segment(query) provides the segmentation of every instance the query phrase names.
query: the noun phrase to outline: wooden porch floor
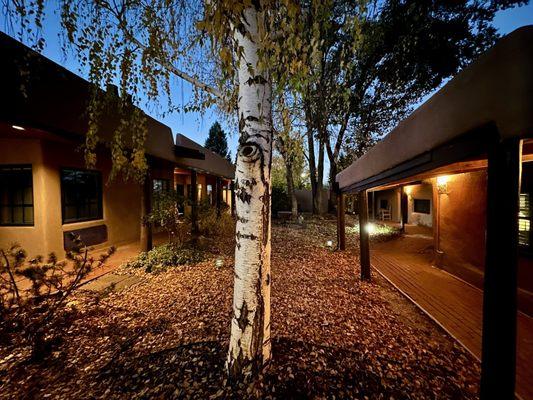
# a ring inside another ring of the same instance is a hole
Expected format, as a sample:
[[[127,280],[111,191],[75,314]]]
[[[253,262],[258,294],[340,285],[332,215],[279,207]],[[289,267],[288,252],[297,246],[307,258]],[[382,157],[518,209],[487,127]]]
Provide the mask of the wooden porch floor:
[[[413,257],[413,254],[392,253],[384,250],[386,243],[371,251],[371,266],[376,270],[440,325],[475,356],[480,360],[481,348],[482,308],[482,291],[439,269],[431,266],[424,257]],[[533,400],[533,319],[522,313],[518,313],[518,334],[517,357],[516,390],[519,398],[526,400]]]

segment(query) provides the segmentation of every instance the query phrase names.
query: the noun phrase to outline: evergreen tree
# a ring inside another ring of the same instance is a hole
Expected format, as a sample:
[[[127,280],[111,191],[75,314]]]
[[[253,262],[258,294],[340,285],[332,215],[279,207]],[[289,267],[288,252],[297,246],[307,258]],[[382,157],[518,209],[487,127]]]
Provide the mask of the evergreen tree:
[[[231,154],[228,148],[227,138],[226,133],[217,121],[210,128],[208,137],[205,142],[204,146],[209,149],[230,161]]]

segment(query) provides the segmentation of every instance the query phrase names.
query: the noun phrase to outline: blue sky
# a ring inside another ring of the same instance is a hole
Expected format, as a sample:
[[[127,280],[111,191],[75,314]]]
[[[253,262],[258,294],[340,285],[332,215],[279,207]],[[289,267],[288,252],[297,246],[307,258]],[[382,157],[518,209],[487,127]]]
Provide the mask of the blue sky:
[[[173,133],[182,133],[201,144],[205,141],[209,128],[217,118],[216,111],[208,110],[202,115],[198,113],[175,113],[164,117],[151,109],[147,112],[157,119],[171,127]],[[47,57],[70,70],[83,76],[74,55],[64,55],[60,48],[58,37],[58,20],[56,16],[51,16],[43,28],[43,34],[46,39],[46,45],[43,54]],[[502,36],[524,25],[533,24],[533,3],[529,5],[499,12],[495,17],[494,24]],[[190,85],[176,78],[173,83],[173,94],[176,104],[182,104],[182,99],[186,101],[191,92]],[[229,148],[234,156],[237,145],[237,134],[232,127],[228,126],[224,121],[219,121],[230,135],[229,140]],[[9,34],[13,32],[6,32],[5,23],[0,23],[0,30]]]

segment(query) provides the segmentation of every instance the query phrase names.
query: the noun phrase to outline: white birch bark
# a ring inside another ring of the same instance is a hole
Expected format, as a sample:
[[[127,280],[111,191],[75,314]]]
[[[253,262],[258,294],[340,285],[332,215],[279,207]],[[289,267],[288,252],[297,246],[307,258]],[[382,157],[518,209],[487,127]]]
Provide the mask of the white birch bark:
[[[244,23],[235,29],[235,39],[237,48],[242,48],[238,72],[239,88],[238,106],[240,135],[236,171],[235,189],[237,218],[234,281],[233,314],[231,325],[231,335],[227,363],[227,370],[230,378],[237,379],[256,374],[270,359],[271,354],[270,331],[270,223],[270,178],[272,143],[271,94],[272,89],[269,77],[265,71],[259,71],[257,67],[258,61],[258,13],[253,7],[244,11]]]

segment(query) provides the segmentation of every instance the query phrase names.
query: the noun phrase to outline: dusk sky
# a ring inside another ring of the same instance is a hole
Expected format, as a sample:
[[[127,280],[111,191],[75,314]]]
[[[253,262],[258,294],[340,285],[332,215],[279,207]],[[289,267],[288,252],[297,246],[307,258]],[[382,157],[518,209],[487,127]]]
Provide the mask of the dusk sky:
[[[174,134],[179,133],[184,134],[200,144],[204,143],[210,126],[218,119],[214,110],[209,110],[203,115],[196,113],[177,113],[166,116],[158,115],[157,111],[151,109],[146,111],[155,118],[170,126]],[[60,48],[58,37],[59,27],[58,17],[49,15],[43,33],[46,40],[46,46],[44,52],[45,56],[80,75],[79,65],[73,55],[67,55],[67,60]],[[502,35],[510,32],[524,25],[533,24],[533,3],[529,5],[500,12],[496,16],[494,24]],[[183,98],[186,102],[191,90],[189,83],[176,78],[173,85],[173,96],[177,104],[181,104]],[[237,145],[237,133],[222,121],[220,122],[229,134],[229,146],[233,156]],[[6,30],[5,23],[0,23],[0,29],[9,34],[14,34]],[[161,110],[165,109],[163,103]]]

